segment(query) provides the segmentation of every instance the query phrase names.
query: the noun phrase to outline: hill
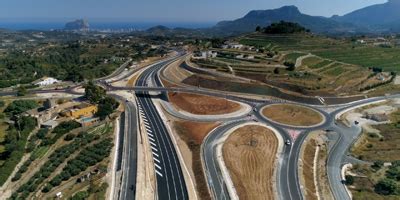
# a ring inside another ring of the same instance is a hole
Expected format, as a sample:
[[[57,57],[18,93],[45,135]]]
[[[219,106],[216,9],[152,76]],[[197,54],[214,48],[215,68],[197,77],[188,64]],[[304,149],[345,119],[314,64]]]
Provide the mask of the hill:
[[[232,21],[224,21],[220,22],[215,26],[210,29],[214,32],[222,32],[234,34],[250,32],[254,31],[257,26],[261,26],[263,27],[268,26],[274,22],[284,21],[293,22],[297,23],[312,31],[312,32],[323,33],[348,32],[357,30],[354,26],[345,23],[339,22],[329,18],[316,16],[312,16],[301,13],[296,6],[285,6],[277,9],[267,10],[257,10],[251,11],[243,17]]]
[[[380,32],[385,31],[393,31],[397,32],[400,31],[400,0],[389,0],[387,3],[374,5],[357,10],[343,16],[335,16],[331,18],[339,22],[343,22],[352,23],[360,26],[364,26],[368,28],[372,31],[376,31]]]
[[[65,28],[63,29],[68,30],[88,30],[89,28],[89,24],[87,20],[81,19],[76,20],[71,22],[66,23]]]

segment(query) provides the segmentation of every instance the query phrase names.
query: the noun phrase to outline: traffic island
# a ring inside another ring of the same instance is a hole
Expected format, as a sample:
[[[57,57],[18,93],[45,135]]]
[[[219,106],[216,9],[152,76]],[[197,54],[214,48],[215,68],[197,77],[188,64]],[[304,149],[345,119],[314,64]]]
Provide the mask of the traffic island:
[[[269,105],[264,107],[261,112],[264,117],[276,123],[289,126],[298,127],[309,127],[316,126],[324,122],[324,116],[316,110],[303,106],[291,104],[275,104]]]

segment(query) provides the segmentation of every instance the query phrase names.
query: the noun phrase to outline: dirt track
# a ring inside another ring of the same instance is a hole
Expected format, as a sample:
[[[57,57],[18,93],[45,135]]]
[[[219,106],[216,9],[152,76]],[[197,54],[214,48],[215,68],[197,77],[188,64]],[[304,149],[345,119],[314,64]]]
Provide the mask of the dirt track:
[[[238,195],[241,200],[244,199],[254,200],[261,199],[266,199],[270,200],[275,198],[274,189],[274,174],[276,159],[275,160],[278,147],[278,139],[272,131],[264,127],[253,125],[248,125],[235,130],[228,138],[224,145],[222,150],[225,163],[233,182]]]

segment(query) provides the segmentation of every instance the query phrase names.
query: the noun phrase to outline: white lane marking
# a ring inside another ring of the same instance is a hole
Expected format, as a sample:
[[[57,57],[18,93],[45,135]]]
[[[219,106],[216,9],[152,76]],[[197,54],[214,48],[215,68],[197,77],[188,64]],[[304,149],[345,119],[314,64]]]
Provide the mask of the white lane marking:
[[[151,153],[157,157],[159,157],[159,155],[154,152]]]
[[[151,137],[149,137],[150,140],[154,142],[156,142],[154,141],[156,140]]]
[[[158,159],[153,157],[153,160],[159,163],[160,163],[160,159],[159,161]]]
[[[150,129],[146,129],[148,133],[152,133],[152,130]]]
[[[148,136],[154,137],[154,135],[150,133],[146,133],[148,134]]]
[[[159,165],[155,164],[154,164],[156,167],[157,168],[160,170],[162,170],[162,169]]]
[[[152,149],[157,152],[158,152],[158,149],[154,148],[156,147],[151,146],[151,150]]]
[[[159,176],[163,177],[163,175],[159,172],[156,170],[155,171]]]
[[[155,146],[156,148],[157,145],[151,141],[149,141],[151,145]]]
[[[145,116],[144,118],[143,116],[143,120],[145,123],[148,122],[148,121]]]
[[[150,126],[145,124],[145,127],[150,129],[151,127]]]
[[[147,126],[149,126],[149,123],[145,121],[144,120],[144,124]]]

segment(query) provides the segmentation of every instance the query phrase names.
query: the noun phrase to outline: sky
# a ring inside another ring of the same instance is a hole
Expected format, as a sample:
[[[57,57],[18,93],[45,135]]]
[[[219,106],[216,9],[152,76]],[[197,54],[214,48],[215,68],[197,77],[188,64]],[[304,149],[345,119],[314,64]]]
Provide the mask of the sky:
[[[0,22],[9,20],[22,21],[55,21],[85,18],[89,20],[110,21],[153,22],[215,22],[223,20],[230,20],[242,17],[251,10],[261,10],[277,8],[286,5],[296,5],[303,13],[312,15],[325,16],[329,17],[335,14],[341,15],[366,6],[386,2],[386,0],[139,0],[36,0],[0,0]]]

